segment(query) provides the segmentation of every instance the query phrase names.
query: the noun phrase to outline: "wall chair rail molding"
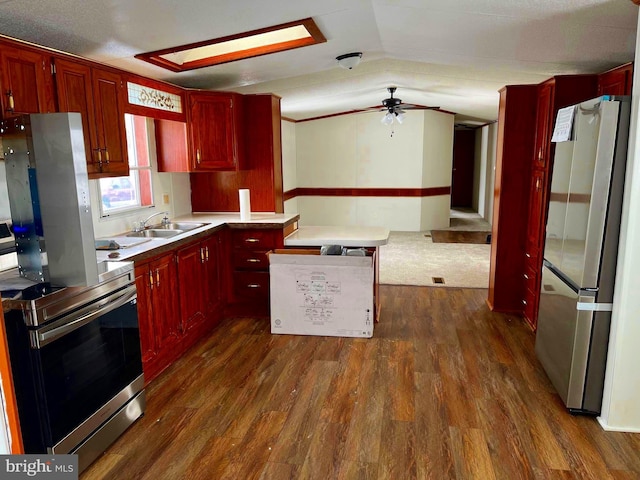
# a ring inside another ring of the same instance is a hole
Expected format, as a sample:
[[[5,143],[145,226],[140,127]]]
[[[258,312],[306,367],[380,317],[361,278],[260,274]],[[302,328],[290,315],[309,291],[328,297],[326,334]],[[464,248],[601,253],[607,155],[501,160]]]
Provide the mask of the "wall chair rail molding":
[[[417,188],[327,188],[301,187],[286,191],[283,195],[284,201],[288,200],[301,196],[349,197],[426,197],[446,195],[450,195],[451,191],[451,186],[443,186],[441,187]]]

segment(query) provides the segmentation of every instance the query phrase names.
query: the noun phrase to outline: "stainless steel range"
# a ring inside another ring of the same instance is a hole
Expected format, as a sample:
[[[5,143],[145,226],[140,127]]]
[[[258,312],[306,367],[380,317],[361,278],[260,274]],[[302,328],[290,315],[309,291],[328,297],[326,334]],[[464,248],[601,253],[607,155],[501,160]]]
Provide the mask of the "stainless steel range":
[[[3,300],[8,341],[25,453],[75,453],[79,455],[79,467],[81,472],[145,411],[145,399],[137,311],[137,300],[133,264],[129,262],[101,262],[100,266],[99,283],[90,287],[57,287],[47,283],[36,283],[18,292],[8,292],[13,298]],[[14,276],[24,282],[15,271]]]

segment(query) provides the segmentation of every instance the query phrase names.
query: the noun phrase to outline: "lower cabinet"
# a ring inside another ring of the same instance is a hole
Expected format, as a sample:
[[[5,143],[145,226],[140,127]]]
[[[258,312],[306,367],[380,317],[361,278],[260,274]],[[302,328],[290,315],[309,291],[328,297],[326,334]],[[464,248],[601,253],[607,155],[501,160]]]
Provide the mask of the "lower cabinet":
[[[198,340],[221,319],[222,297],[220,293],[219,246],[220,236],[215,233],[208,237],[146,261],[136,263],[135,269],[138,294],[138,308],[143,366],[146,384],[150,382]]]
[[[235,228],[231,230],[230,251],[231,264],[228,270],[228,284],[230,288],[229,296],[230,300],[226,313],[231,316],[248,315],[269,316],[269,273],[268,252],[284,246],[284,234],[281,228],[271,229]]]
[[[176,355],[176,347],[180,340],[180,329],[179,300],[176,287],[176,269],[175,254],[169,253],[158,257],[148,262],[136,264],[135,271],[138,296],[138,311],[143,365],[146,383],[154,378],[172,362]]]
[[[178,250],[176,254],[179,281],[178,286],[180,305],[181,328],[185,343],[184,347],[187,348],[200,338],[199,334],[217,324],[221,317],[220,301],[219,262],[218,256],[220,236],[214,235],[202,241],[187,246]]]

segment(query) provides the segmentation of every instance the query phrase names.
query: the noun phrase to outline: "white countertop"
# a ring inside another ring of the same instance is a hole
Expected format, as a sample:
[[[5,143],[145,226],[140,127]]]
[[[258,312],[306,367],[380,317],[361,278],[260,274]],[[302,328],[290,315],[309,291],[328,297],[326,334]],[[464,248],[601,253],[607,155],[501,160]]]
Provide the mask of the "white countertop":
[[[97,261],[125,261],[135,256],[156,248],[165,246],[193,235],[211,229],[226,225],[232,228],[237,227],[248,228],[275,225],[287,225],[298,218],[298,214],[252,213],[250,220],[241,220],[239,213],[226,212],[218,213],[197,213],[171,218],[171,222],[191,222],[208,223],[206,225],[169,238],[151,238],[127,237],[125,232],[118,235],[113,235],[102,237],[95,240],[113,240],[123,247],[117,250],[96,250]],[[120,255],[116,258],[109,258],[109,254],[116,252]]]
[[[339,245],[347,247],[375,247],[387,244],[389,235],[389,230],[381,227],[341,226],[303,226],[286,237],[284,241],[285,246],[310,246]]]

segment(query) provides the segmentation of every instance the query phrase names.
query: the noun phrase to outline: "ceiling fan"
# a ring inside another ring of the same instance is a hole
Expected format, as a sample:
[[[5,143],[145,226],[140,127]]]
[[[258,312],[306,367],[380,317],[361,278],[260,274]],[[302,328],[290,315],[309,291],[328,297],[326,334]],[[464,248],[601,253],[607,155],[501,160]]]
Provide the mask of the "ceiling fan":
[[[387,87],[390,97],[382,100],[383,108],[379,110],[386,112],[381,121],[384,124],[389,125],[396,121],[401,124],[404,120],[405,111],[412,109],[438,109],[440,107],[424,106],[402,103],[401,98],[393,97],[398,87]]]

